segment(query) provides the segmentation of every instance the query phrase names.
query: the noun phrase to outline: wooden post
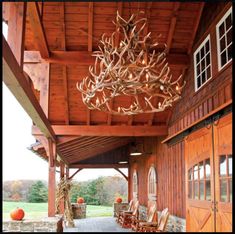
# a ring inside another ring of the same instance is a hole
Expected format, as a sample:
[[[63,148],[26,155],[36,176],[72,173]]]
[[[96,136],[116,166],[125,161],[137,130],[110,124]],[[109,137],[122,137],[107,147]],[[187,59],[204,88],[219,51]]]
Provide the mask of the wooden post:
[[[66,179],[69,179],[69,167],[66,167]]]
[[[130,182],[131,184],[131,179],[130,166],[128,168],[128,202],[130,202],[131,198],[131,185]]]
[[[65,175],[64,170],[64,164],[62,163],[60,163],[60,177],[61,179],[64,178]],[[64,213],[65,203],[64,199],[63,198],[60,202],[60,214],[63,214]]]
[[[55,208],[56,191],[56,187],[55,172],[56,174],[55,167],[56,149],[56,144],[50,139],[48,139],[49,153],[48,157],[49,159],[49,169],[48,188],[48,217],[53,217],[55,216],[56,206]]]

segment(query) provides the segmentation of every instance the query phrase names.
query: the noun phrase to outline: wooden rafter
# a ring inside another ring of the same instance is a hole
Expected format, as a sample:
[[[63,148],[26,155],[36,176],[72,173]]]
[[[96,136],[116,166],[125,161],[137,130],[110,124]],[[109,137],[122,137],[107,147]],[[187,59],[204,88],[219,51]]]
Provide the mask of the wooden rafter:
[[[123,2],[117,2],[117,11],[118,11],[120,16],[122,16],[123,8]],[[121,34],[117,33],[115,39],[115,45],[118,46],[119,44],[120,39],[120,35]],[[117,31],[117,25],[116,27],[116,33]]]
[[[42,23],[40,19],[40,14],[37,2],[28,2],[27,5],[27,12],[29,20],[30,26],[31,24],[31,29],[33,33],[35,41],[42,58],[48,58],[50,55],[48,46]]]
[[[128,164],[82,164],[77,163],[73,164],[71,164],[70,163],[69,168],[127,168],[128,166]]]
[[[178,11],[180,6],[180,2],[175,2],[174,5],[173,13],[173,17],[171,19],[169,31],[167,39],[167,53],[168,53],[171,47],[173,37],[175,29],[177,19]]]
[[[88,51],[91,52],[92,52],[92,45],[93,41],[92,43],[93,33],[93,11],[94,3],[92,2],[87,3],[89,4],[88,11]]]
[[[122,16],[123,6],[123,2],[117,2],[117,9],[119,13],[120,16]],[[115,42],[116,46],[118,46],[120,41],[120,35],[121,34],[117,33],[115,38]],[[111,125],[112,123],[112,114],[108,114],[107,117],[107,125]],[[110,107],[111,109],[113,108],[114,100],[113,98],[110,103]],[[117,26],[116,28],[116,33],[117,31]]]
[[[10,90],[27,113],[45,136],[51,138],[56,142],[56,137],[54,132],[51,126],[49,121],[46,116],[38,102],[30,86],[26,79],[22,69],[18,64],[8,44],[2,35],[2,42],[3,74],[3,80],[6,85]]]
[[[143,32],[145,36],[146,34],[147,36],[147,34],[149,30],[149,23],[151,22],[149,22],[151,14],[151,12],[152,2],[146,2],[145,11],[145,17],[147,18],[147,22],[146,27],[145,27]]]
[[[122,175],[123,175],[123,176],[128,182],[128,176],[125,175],[120,169],[116,168],[113,168],[117,171]]]
[[[98,149],[98,147],[91,149],[87,150],[81,154],[76,152],[74,154],[68,155],[67,156],[68,161],[72,163],[78,162],[86,159],[91,158],[97,155],[109,152],[110,151],[114,150],[120,147],[124,146],[128,144],[128,141],[122,141],[114,144],[106,145],[108,146],[101,148],[100,146]]]
[[[68,89],[67,72],[67,68],[65,64],[63,67],[62,65],[62,74],[63,80],[64,94],[64,98],[65,122],[66,125],[69,125],[69,106]],[[60,2],[59,5],[60,12],[61,28],[62,41],[61,42],[62,50],[66,51],[66,36],[65,19],[65,2]]]
[[[101,140],[99,145],[98,142],[94,142],[93,144],[90,144],[86,146],[81,147],[79,144],[75,147],[77,148],[70,149],[70,148],[65,149],[62,153],[65,157],[66,156],[72,157],[74,154],[79,155],[83,155],[89,153],[87,152],[91,152],[95,151],[97,154],[98,150],[102,150],[102,151],[106,152],[107,148],[111,150],[114,148],[116,148],[127,144],[131,141],[129,140],[119,140],[121,141],[112,142],[112,140],[109,144],[108,142],[102,143],[102,141]]]
[[[67,136],[65,135],[76,136],[160,136],[167,135],[168,131],[167,126],[163,125],[157,126],[88,126],[72,125],[66,126],[68,125],[53,125],[52,127],[55,132],[56,135]],[[32,126],[32,134],[38,135],[42,134],[39,129],[35,126]]]
[[[99,139],[92,140],[88,140],[83,143],[80,142],[72,146],[66,147],[63,149],[60,148],[62,153],[64,154],[66,153],[77,152],[81,152],[85,151],[91,147],[93,147],[97,146],[99,149],[99,147],[103,147],[104,143],[106,146],[108,142],[110,145],[118,140],[120,141],[119,137],[118,139],[114,138],[116,139],[111,138],[107,140],[108,139],[104,140],[103,138],[97,138]]]
[[[192,47],[196,34],[198,28],[202,13],[205,3],[206,2],[202,2],[201,1],[200,6],[197,18],[195,22],[195,25],[193,29],[191,41],[190,39],[189,44],[187,52],[188,56],[191,53]]]
[[[95,60],[91,52],[79,51],[50,51],[51,55],[50,58],[45,58],[45,62],[46,61],[50,63],[65,64],[89,65],[94,64]],[[189,56],[188,56],[184,54],[169,54],[166,56],[167,62],[168,60],[169,65],[180,66],[184,67],[189,65],[189,60]]]
[[[7,40],[10,47],[20,67],[23,67],[24,49],[25,28],[26,22],[26,4],[28,3],[20,2],[12,2],[7,4],[9,4],[9,11],[10,11],[8,19],[8,36]]]

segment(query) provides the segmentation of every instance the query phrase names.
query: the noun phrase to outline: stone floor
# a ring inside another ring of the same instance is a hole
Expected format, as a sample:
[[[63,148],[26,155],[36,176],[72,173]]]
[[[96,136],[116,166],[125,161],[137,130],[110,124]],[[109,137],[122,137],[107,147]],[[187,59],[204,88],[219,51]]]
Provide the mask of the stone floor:
[[[134,232],[130,229],[124,228],[123,229],[120,225],[116,223],[116,218],[110,217],[97,217],[93,218],[77,219],[74,220],[75,224],[75,227],[73,228],[64,228],[64,232]]]

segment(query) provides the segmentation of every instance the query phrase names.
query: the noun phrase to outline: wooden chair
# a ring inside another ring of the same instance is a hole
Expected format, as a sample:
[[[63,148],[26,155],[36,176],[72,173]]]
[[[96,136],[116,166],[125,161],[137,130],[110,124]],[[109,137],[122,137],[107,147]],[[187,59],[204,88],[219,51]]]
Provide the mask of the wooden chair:
[[[133,212],[134,204],[134,200],[132,199],[129,203],[128,210],[121,210],[116,213],[117,217],[116,221],[119,223],[120,223],[121,218],[124,214],[125,213],[132,213]]]
[[[124,228],[130,228],[131,226],[132,218],[138,217],[139,201],[137,200],[134,204],[133,212],[129,213],[131,212],[127,212],[123,213],[123,216],[121,216],[120,221],[121,226]]]
[[[157,211],[157,207],[156,203],[152,203],[154,204],[151,204],[148,208],[147,220],[140,220],[136,218],[132,218],[132,222],[131,224],[132,230],[139,232],[137,231],[139,231],[141,226],[142,226],[142,224],[150,223],[153,222],[155,216]]]
[[[160,218],[159,216],[158,222],[141,223],[140,223],[139,227],[140,225],[139,231],[144,232],[164,232],[165,230],[165,229],[169,216],[168,208],[165,208],[161,213]]]

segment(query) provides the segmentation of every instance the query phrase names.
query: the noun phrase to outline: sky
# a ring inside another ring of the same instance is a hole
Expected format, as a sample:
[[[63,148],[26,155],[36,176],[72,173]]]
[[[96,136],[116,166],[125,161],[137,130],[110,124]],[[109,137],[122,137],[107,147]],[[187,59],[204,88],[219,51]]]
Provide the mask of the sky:
[[[37,141],[35,139],[31,134],[32,121],[28,115],[21,106],[5,84],[2,81],[2,96],[3,100],[2,102],[3,120],[2,118],[3,131],[2,135],[3,151],[2,163],[3,167],[3,181],[14,180],[48,180],[48,163],[32,152],[26,148]],[[74,180],[79,181],[83,181],[97,178],[100,176],[106,176],[121,175],[113,169],[84,169],[74,177]],[[7,36],[7,29],[4,23],[3,25],[3,33],[6,38]],[[70,175],[77,170],[75,169],[70,169]],[[127,169],[121,169],[126,175],[127,173]],[[59,178],[59,173],[56,173],[57,182]]]

